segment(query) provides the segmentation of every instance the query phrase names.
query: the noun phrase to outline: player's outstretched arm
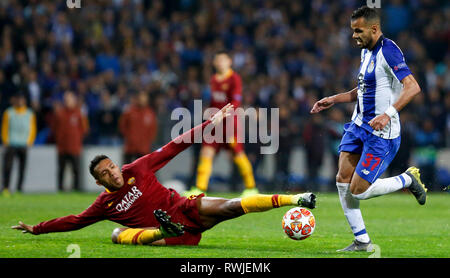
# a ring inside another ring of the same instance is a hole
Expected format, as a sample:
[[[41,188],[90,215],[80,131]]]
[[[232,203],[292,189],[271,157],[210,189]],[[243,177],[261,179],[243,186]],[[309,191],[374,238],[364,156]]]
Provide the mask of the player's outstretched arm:
[[[323,110],[327,109],[333,106],[334,104],[339,103],[346,103],[355,101],[357,98],[357,87],[355,87],[355,88],[347,92],[338,94],[328,97],[323,98],[315,103],[312,108],[310,112],[310,113],[315,114],[313,113],[318,113]]]
[[[177,137],[167,144],[159,149],[153,152],[138,159],[131,164],[124,166],[125,167],[130,167],[134,165],[140,165],[144,167],[140,169],[144,169],[150,171],[155,172],[163,167],[172,159],[181,152],[185,150],[195,142],[195,134],[200,133],[202,136],[202,130],[210,124],[217,125],[221,124],[224,118],[228,116],[232,113],[234,107],[232,104],[228,104],[219,111],[213,115],[208,120]]]
[[[33,234],[33,226],[25,224],[21,221],[19,221],[19,225],[16,225],[11,227],[12,229],[21,230],[23,234],[24,233],[29,233]]]
[[[77,230],[105,219],[103,211],[101,204],[97,199],[94,203],[81,213],[77,215],[70,215],[57,218],[45,221],[33,226],[25,224],[21,221],[19,221],[19,225],[11,226],[12,229],[20,230],[24,233],[30,233],[36,235],[45,233],[62,232]]]

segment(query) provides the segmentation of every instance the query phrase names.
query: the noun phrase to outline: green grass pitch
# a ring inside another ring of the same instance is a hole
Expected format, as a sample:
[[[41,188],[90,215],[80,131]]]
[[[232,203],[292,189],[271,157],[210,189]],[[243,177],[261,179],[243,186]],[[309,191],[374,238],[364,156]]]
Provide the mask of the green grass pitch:
[[[0,197],[0,258],[64,258],[70,255],[69,244],[78,244],[81,258],[109,258],[114,257],[147,258],[151,257],[184,258],[361,258],[368,258],[368,253],[344,254],[336,253],[336,249],[343,248],[354,239],[341,209],[337,193],[318,193],[317,209],[312,210],[317,222],[316,230],[310,238],[302,241],[295,241],[287,238],[281,228],[281,217],[291,207],[284,207],[261,213],[252,213],[220,224],[210,230],[205,232],[199,246],[128,246],[113,244],[110,239],[111,232],[118,224],[108,221],[100,222],[77,231],[39,235],[24,234],[9,227],[21,220],[25,223],[34,225],[42,221],[70,214],[77,214],[89,206],[96,199],[96,194],[65,193],[67,194],[42,194],[14,195],[8,198]],[[360,202],[367,229],[373,243],[377,245],[378,255],[382,257],[398,258],[402,257],[415,258],[450,258],[450,242],[448,238],[450,231],[450,209],[449,205],[450,195],[446,193],[429,193],[426,206],[419,206],[410,193],[397,193]],[[223,194],[222,197],[236,197],[238,194]]]

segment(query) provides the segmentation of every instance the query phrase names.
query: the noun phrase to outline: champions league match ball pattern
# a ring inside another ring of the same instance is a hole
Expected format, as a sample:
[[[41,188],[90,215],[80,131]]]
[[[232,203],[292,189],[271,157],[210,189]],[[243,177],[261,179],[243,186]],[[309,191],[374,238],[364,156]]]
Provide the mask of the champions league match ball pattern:
[[[292,239],[297,240],[302,240],[307,238],[314,233],[315,225],[315,218],[313,214],[307,209],[299,207],[295,207],[286,212],[282,219],[282,227],[287,236]]]

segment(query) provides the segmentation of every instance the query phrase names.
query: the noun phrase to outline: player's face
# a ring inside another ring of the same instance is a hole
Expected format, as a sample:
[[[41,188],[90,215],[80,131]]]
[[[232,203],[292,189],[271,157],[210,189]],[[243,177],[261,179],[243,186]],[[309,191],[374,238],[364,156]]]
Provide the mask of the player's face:
[[[109,159],[104,159],[98,163],[94,170],[97,174],[97,183],[106,187],[114,189],[118,189],[122,187],[124,183],[123,177],[120,168],[114,163]]]
[[[375,30],[373,24],[370,24],[362,17],[351,21],[351,28],[353,29],[353,33],[352,37],[356,42],[359,48],[368,48],[373,44],[374,36],[376,32],[376,28]]]
[[[213,64],[214,66],[217,71],[221,73],[225,73],[227,70],[231,68],[231,61],[230,57],[226,54],[218,54],[214,57]]]

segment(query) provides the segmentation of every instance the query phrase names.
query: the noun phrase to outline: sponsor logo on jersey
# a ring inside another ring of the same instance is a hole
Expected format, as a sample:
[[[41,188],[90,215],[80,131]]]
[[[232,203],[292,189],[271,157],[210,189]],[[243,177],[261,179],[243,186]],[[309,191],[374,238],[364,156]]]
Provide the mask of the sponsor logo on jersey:
[[[374,66],[374,62],[372,59],[368,67],[367,72],[369,73],[373,72],[375,65]]]
[[[361,171],[364,175],[367,175],[371,172],[366,169],[364,169]]]
[[[221,91],[213,91],[211,95],[212,95],[213,100],[219,102],[223,102],[227,101],[227,97],[226,93],[225,93]]]
[[[141,196],[142,196],[142,192],[135,186],[134,185],[131,189],[131,191],[127,192],[121,201],[121,202],[116,205],[116,210],[120,212],[124,211],[124,212],[128,210],[137,199]]]
[[[395,66],[394,67],[394,71],[398,71],[399,69],[406,68],[407,66],[405,62],[403,62]]]

